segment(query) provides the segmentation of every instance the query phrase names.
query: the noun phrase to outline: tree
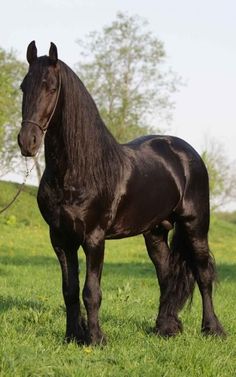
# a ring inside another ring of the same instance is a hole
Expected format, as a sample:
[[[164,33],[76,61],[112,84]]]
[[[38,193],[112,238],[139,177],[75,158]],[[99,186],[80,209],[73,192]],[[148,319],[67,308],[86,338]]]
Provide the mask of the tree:
[[[230,203],[236,199],[236,175],[231,163],[227,159],[223,146],[219,142],[212,140],[205,148],[202,153],[201,156],[207,167],[209,176],[211,206],[211,209],[214,211]]]
[[[153,128],[157,131],[157,120],[170,120],[173,104],[169,96],[178,88],[179,80],[175,74],[164,67],[166,56],[163,43],[147,29],[147,22],[139,17],[118,13],[115,21],[109,26],[104,27],[101,32],[92,32],[82,41],[77,41],[80,47],[81,61],[77,66],[77,72],[95,99],[103,119],[114,135],[121,141],[126,141],[149,131]]]
[[[18,60],[13,52],[7,52],[0,47],[0,156],[1,162],[0,171],[0,175],[4,175],[7,171],[12,162],[16,157],[17,153],[19,157],[18,147],[16,142],[17,128],[17,124],[20,118],[21,102],[21,96],[19,86],[26,69],[26,65]]]

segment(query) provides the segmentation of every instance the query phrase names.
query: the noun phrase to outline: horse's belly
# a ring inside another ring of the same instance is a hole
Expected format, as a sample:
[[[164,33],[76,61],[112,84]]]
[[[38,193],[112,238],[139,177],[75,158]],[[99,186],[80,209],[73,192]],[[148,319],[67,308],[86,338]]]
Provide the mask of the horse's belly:
[[[126,196],[122,199],[117,211],[117,213],[111,226],[106,235],[107,238],[120,238],[127,237],[143,233],[157,225],[170,216],[180,200],[180,195],[175,186],[171,185],[169,187],[156,189],[158,188],[153,187],[149,190],[144,190],[135,194],[135,193]]]

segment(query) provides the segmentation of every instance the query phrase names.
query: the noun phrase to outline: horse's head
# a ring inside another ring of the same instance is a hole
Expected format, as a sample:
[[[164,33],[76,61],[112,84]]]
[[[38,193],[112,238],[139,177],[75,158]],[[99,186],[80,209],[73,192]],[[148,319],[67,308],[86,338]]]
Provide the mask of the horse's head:
[[[60,90],[60,80],[59,67],[57,53],[57,48],[52,42],[49,52],[49,56],[37,57],[37,50],[34,40],[29,45],[27,51],[27,60],[29,64],[29,69],[27,74],[23,80],[21,87],[23,93],[22,112],[22,126],[18,138],[18,142],[23,156],[35,156],[40,146],[44,132],[46,131],[53,116],[56,108]]]

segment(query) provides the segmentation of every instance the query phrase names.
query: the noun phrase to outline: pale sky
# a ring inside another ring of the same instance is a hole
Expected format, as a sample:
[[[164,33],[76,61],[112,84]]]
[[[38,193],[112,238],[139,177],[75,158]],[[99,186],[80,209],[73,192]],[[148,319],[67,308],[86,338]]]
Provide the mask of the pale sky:
[[[150,30],[164,43],[167,54],[167,64],[182,77],[186,84],[175,96],[176,106],[173,116],[173,120],[169,133],[180,137],[191,143],[199,152],[204,147],[206,138],[218,141],[223,144],[229,160],[236,162],[236,36],[236,0],[144,0],[121,0],[117,1],[105,0],[1,0],[0,46],[5,49],[12,48],[17,51],[19,59],[25,60],[25,53],[28,43],[32,40],[36,40],[39,55],[44,55],[48,53],[50,40],[57,44],[60,59],[72,67],[79,59],[79,52],[76,40],[85,36],[89,31],[100,30],[114,20],[118,11],[125,11],[130,15],[136,14],[148,20]]]

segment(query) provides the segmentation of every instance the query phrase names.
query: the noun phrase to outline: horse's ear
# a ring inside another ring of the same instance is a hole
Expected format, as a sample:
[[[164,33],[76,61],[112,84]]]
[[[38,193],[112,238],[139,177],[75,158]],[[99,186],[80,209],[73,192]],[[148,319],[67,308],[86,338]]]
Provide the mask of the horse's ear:
[[[28,46],[27,51],[27,55],[26,53],[27,60],[30,65],[37,59],[37,49],[35,43],[35,41],[32,41]]]
[[[58,59],[57,47],[56,46],[52,41],[50,46],[49,53],[49,57],[52,63],[55,64],[57,63]]]

